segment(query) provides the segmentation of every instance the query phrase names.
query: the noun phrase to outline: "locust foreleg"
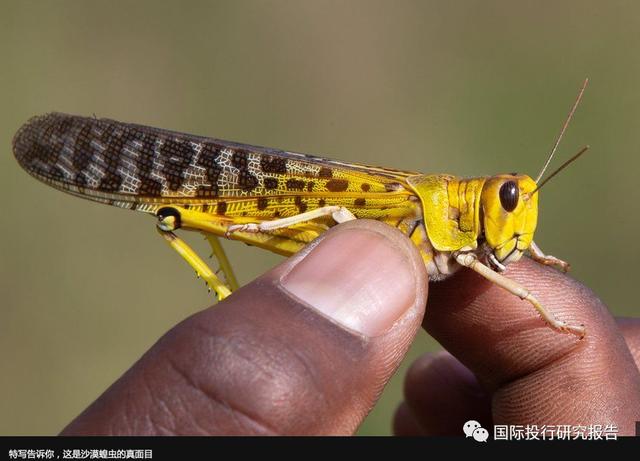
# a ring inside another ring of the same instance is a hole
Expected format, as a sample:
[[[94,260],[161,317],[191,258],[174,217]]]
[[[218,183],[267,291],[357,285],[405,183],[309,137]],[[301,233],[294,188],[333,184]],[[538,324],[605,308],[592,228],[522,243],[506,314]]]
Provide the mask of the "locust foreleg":
[[[466,252],[454,253],[455,260],[461,265],[469,268],[499,286],[522,299],[531,303],[548,325],[559,331],[572,333],[582,339],[586,332],[584,325],[577,326],[568,324],[555,318],[525,287],[514,281],[494,271],[479,261],[475,254]]]
[[[563,272],[567,272],[570,268],[570,264],[562,260],[551,255],[547,255],[539,248],[535,242],[531,242],[529,249],[529,253],[532,259],[537,262],[541,264],[546,265],[556,266],[562,270]]]

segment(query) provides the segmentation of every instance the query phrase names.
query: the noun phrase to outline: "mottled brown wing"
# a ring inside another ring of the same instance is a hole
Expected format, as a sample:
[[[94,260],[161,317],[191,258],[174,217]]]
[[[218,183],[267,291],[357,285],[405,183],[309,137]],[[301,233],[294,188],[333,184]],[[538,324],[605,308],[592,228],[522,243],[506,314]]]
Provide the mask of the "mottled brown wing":
[[[302,194],[315,196],[336,194],[341,197],[366,195],[377,196],[395,192],[405,184],[405,178],[416,173],[344,163],[324,158],[207,138],[105,119],[52,113],[30,119],[18,132],[13,141],[14,153],[21,166],[34,177],[57,188],[85,198],[128,208],[137,208],[134,204],[160,205],[166,203],[214,203],[222,200]]]

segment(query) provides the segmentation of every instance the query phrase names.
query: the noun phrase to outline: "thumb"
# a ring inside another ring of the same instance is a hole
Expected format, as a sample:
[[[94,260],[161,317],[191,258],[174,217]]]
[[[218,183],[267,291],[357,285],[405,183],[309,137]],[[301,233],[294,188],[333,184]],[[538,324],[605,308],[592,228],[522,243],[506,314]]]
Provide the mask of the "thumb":
[[[334,227],[302,251],[213,307],[194,315],[171,330],[93,404],[64,430],[63,434],[347,434],[354,432],[375,403],[383,388],[401,361],[422,321],[426,300],[428,279],[420,255],[409,239],[390,226],[374,221],[357,220]]]

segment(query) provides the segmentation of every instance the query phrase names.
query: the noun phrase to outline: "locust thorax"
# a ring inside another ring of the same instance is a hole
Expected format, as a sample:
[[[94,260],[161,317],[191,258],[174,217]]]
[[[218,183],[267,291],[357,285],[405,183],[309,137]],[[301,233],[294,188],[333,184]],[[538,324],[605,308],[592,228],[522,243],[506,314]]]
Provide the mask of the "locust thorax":
[[[519,260],[525,250],[529,248],[537,225],[538,205],[538,194],[534,192],[537,186],[534,180],[526,175],[507,175],[495,175],[487,179],[483,186],[481,197],[482,227],[486,243],[497,261],[504,265]]]

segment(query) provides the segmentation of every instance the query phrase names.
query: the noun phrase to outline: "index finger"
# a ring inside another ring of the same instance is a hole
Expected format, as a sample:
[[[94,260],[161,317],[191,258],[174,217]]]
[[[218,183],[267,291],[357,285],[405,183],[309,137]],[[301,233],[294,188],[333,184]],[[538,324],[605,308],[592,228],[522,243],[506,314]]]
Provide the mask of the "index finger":
[[[521,300],[469,270],[463,270],[450,279],[431,286],[429,301],[423,325],[432,336],[476,374],[479,380],[493,395],[493,419],[496,424],[616,424],[621,434],[633,434],[636,421],[640,420],[640,375],[626,344],[606,306],[586,287],[568,276],[527,259],[511,265],[505,275],[527,287],[559,320],[586,325],[587,335],[582,341],[572,335],[560,333],[547,327],[529,303]]]

